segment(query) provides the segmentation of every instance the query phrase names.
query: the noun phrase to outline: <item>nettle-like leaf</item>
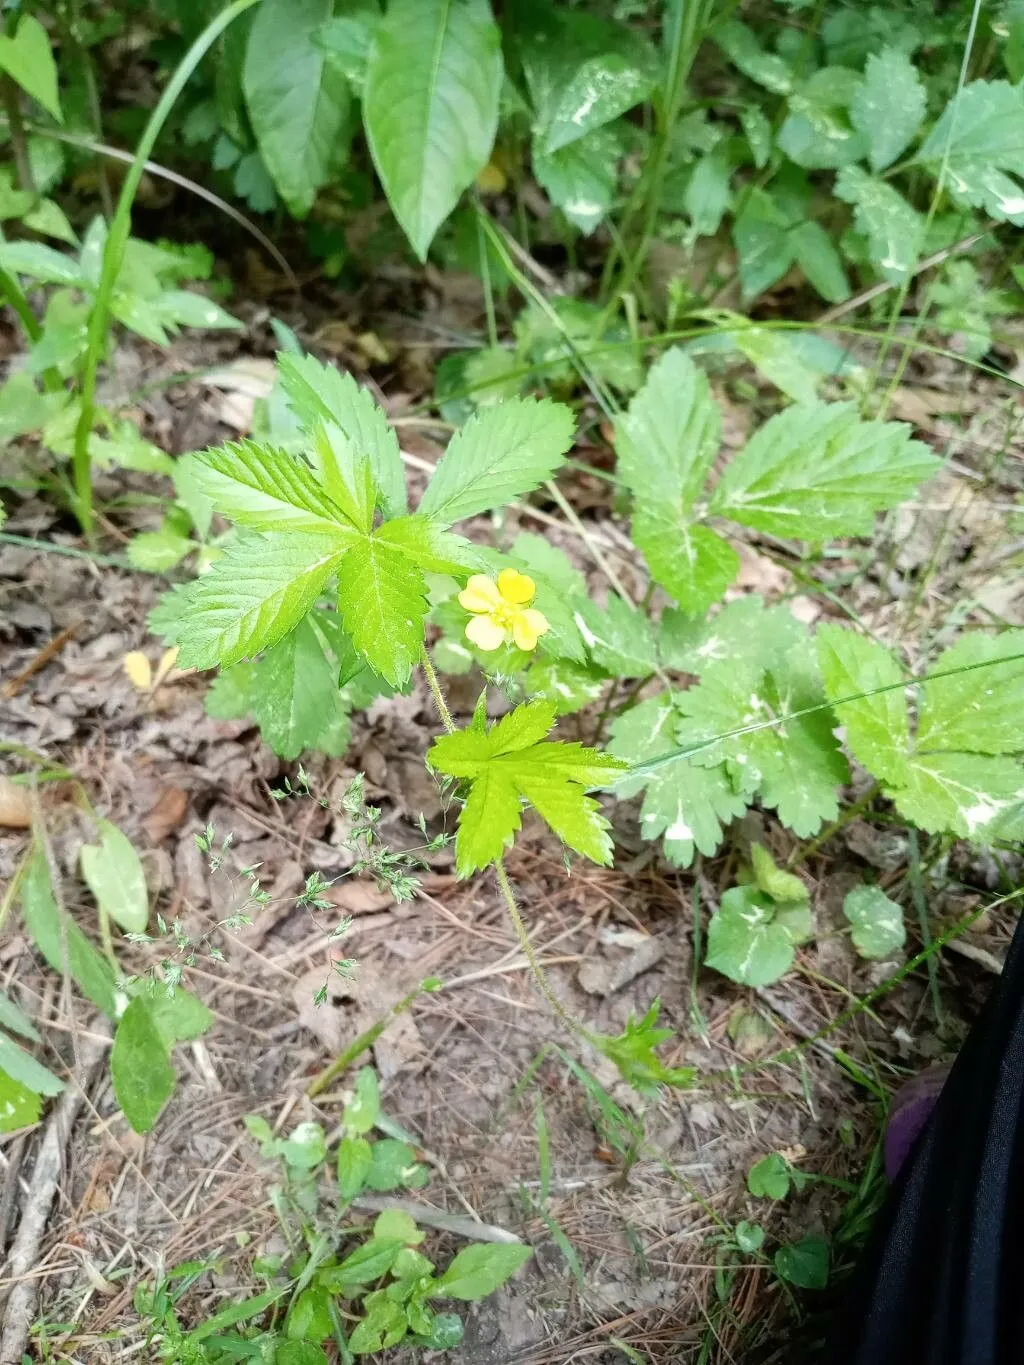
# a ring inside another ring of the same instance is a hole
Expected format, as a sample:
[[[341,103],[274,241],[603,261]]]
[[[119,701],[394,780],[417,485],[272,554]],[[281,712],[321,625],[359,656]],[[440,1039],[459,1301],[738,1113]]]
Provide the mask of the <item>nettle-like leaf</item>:
[[[915,68],[904,51],[896,48],[887,48],[868,57],[863,78],[854,95],[850,108],[851,121],[868,143],[868,159],[873,172],[878,173],[894,162],[914,138],[924,120],[927,103],[925,89]]]
[[[594,128],[585,136],[553,152],[545,154],[535,149],[532,161],[534,175],[553,203],[575,227],[585,234],[593,233],[612,207],[617,177],[617,164],[623,152],[622,139],[615,127]]]
[[[1014,755],[1024,751],[1024,733],[1014,720],[1024,703],[1024,631],[1010,631],[998,636],[970,634],[939,656],[928,672],[936,676],[919,687],[916,737],[911,739],[910,719],[902,670],[888,653],[835,626],[819,632],[819,652],[826,691],[846,729],[849,749],[882,781],[886,792],[907,819],[931,833],[946,832],[978,841],[1017,836],[1024,807],[1024,765]],[[869,692],[876,688],[886,689],[852,702],[846,700],[858,689]]]
[[[333,13],[333,0],[263,0],[255,14],[247,44],[242,79],[249,116],[263,163],[290,212],[302,218],[311,210],[317,192],[328,180],[349,121],[351,96],[348,84],[315,41],[317,33]]]
[[[871,259],[885,279],[894,283],[901,283],[914,268],[920,256],[925,237],[925,220],[891,185],[870,176],[857,166],[846,166],[837,177],[834,189],[836,196],[854,206],[854,225],[866,238]]]
[[[503,71],[499,33],[487,0],[391,0],[371,47],[363,96],[363,119],[372,158],[393,211],[420,259],[424,260],[435,233],[488,160],[496,132]]]
[[[945,169],[944,185],[959,202],[985,210],[991,217],[1021,226],[1024,222],[1024,88],[1007,82],[977,80],[965,86],[950,102],[919,150],[918,157],[937,177]]]
[[[582,855],[602,864],[610,863],[612,850],[607,821],[600,815],[597,801],[586,795],[586,787],[604,785],[626,768],[617,758],[574,743],[546,740],[555,720],[555,705],[547,701],[536,701],[517,707],[488,730],[480,724],[437,739],[427,755],[429,764],[440,773],[470,782],[469,793],[459,818],[456,853],[458,875],[465,877],[499,859],[520,826],[521,801],[529,802],[564,843]]]
[[[618,596],[610,596],[604,610],[587,598],[581,598],[573,617],[589,654],[597,665],[613,675],[625,678],[650,676],[659,666],[658,648],[654,627],[645,613],[632,607]]]
[[[817,71],[788,97],[788,112],[777,137],[777,146],[798,165],[808,169],[834,169],[851,164],[864,154],[866,139],[859,129],[851,124],[847,111],[857,91],[858,79],[856,73],[844,67],[826,67]]]
[[[198,486],[220,512],[240,525],[261,531],[289,531],[328,536],[337,542],[338,549],[355,542],[362,527],[330,497],[310,467],[284,451],[243,440],[207,450],[197,456],[194,467]]]

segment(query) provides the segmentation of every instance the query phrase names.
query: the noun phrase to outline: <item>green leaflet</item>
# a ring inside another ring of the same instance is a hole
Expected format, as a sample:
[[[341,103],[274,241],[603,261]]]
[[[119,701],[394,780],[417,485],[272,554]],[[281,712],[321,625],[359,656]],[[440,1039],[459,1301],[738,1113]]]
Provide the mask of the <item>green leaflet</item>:
[[[792,965],[796,946],[806,940],[812,931],[811,913],[806,903],[781,906],[755,886],[738,886],[726,891],[721,898],[720,906],[709,922],[706,964],[740,984],[755,987],[768,985],[782,977]]]
[[[978,841],[999,836],[1001,823],[1018,819],[1024,806],[1024,767],[1014,759],[962,753],[920,754],[910,758],[906,783],[891,793],[898,809],[910,821],[928,832],[948,831],[962,837]]]
[[[859,166],[846,166],[835,181],[835,195],[854,206],[854,224],[866,236],[871,259],[885,279],[895,283],[901,283],[918,262],[924,242],[925,221],[897,190],[883,181],[868,176]]]
[[[62,976],[68,975],[88,999],[109,1018],[117,1017],[114,976],[109,965],[74,921],[58,908],[52,890],[47,860],[42,850],[38,848],[31,858],[21,884],[22,914],[27,931],[50,967]]]
[[[499,31],[493,20],[487,0],[392,0],[376,33],[370,52],[363,95],[363,120],[373,161],[393,211],[418,256],[424,261],[434,235],[489,158],[497,126],[499,96],[503,74]]]
[[[604,610],[587,598],[582,598],[573,618],[593,661],[611,674],[622,677],[647,677],[658,668],[658,650],[653,626],[644,612],[631,607],[619,596],[611,595]]]
[[[738,19],[729,19],[715,25],[711,35],[714,41],[737,67],[753,81],[776,94],[788,94],[795,84],[793,74],[788,65],[782,58],[764,51],[752,29]]]
[[[585,136],[553,152],[545,154],[535,149],[532,157],[534,174],[554,205],[561,210],[572,224],[585,234],[593,233],[611,208],[617,179],[617,164],[622,152],[622,140],[614,127],[601,127],[593,130]]]
[[[58,73],[46,29],[34,15],[22,13],[13,38],[0,34],[0,67],[60,123],[64,122],[58,94]]]
[[[1024,630],[1008,630],[996,636],[977,631],[965,635],[936,659],[929,672],[942,673],[965,667],[968,671],[923,684],[917,742],[919,750],[964,750],[984,754],[1004,754],[1024,751],[1024,725],[1021,720],[1024,703]]]
[[[520,797],[530,802],[565,843],[589,859],[605,865],[612,858],[607,821],[599,814],[597,802],[585,795],[585,787],[606,784],[611,777],[623,771],[625,765],[609,755],[571,743],[545,741],[556,717],[554,702],[537,701],[515,708],[487,731],[471,728],[438,738],[428,753],[428,763],[440,773],[471,781],[470,793],[460,815],[456,848],[458,873],[462,878],[498,859],[519,826]]]
[[[109,821],[97,821],[100,842],[96,845],[84,844],[79,851],[82,874],[102,911],[110,916],[126,933],[145,933],[149,917],[149,904],[145,872],[138,854],[128,837]]]
[[[312,207],[317,191],[327,182],[348,122],[351,98],[347,83],[315,42],[316,35],[333,10],[332,0],[262,0],[253,20],[246,49],[243,80],[247,108],[263,162],[291,213],[303,218]]]
[[[920,482],[937,469],[939,462],[926,446],[910,439],[910,427],[900,423],[860,421],[853,403],[816,404],[791,407],[773,417],[760,428],[726,470],[712,497],[710,510],[761,531],[816,541],[839,535],[870,534],[875,512],[908,498]]]
[[[905,52],[895,48],[887,48],[868,57],[863,79],[854,95],[850,108],[852,122],[869,144],[868,159],[873,172],[878,173],[894,162],[910,143],[921,126],[926,113],[926,92],[918,74]]]
[[[497,406],[486,408],[472,417],[453,437],[428,486],[419,510],[442,526],[504,504],[538,486],[562,464],[574,436],[574,420],[567,406],[547,400],[509,399]]]
[[[12,1132],[35,1123],[39,1120],[42,1106],[40,1096],[28,1086],[14,1079],[5,1072],[0,1069],[0,1133]]]
[[[1024,124],[1024,89],[1004,81],[977,80],[965,86],[948,105],[919,150],[918,157],[937,177],[945,166],[945,186],[959,202],[983,209],[991,217],[1020,226],[1024,223],[1024,190],[1019,180],[1024,177],[1024,142],[1020,133]]]
[[[457,1254],[432,1290],[432,1297],[447,1297],[470,1301],[486,1297],[509,1279],[533,1254],[532,1247],[519,1244],[470,1244]]]
[[[853,888],[843,900],[843,913],[852,926],[852,939],[859,956],[870,959],[884,959],[904,947],[906,936],[902,907],[891,899],[877,886],[863,885]]]
[[[111,1072],[116,1099],[135,1132],[150,1132],[164,1105],[173,1093],[177,1079],[168,1057],[174,1043],[197,1038],[210,1027],[214,1016],[195,996],[182,989],[161,986],[147,980],[128,1005],[118,1023],[111,1054]]]
[[[907,753],[910,747],[909,713],[903,691],[898,688],[837,705],[838,699],[879,688],[890,687],[903,681],[903,673],[893,656],[883,647],[847,629],[826,625],[817,629],[816,640],[819,664],[827,696],[833,703],[836,716],[845,729],[845,741],[851,753],[874,775],[898,784],[905,780],[907,773]]]
[[[196,457],[194,468],[197,484],[221,513],[241,525],[262,531],[290,531],[336,538],[340,549],[357,538],[356,531],[365,529],[328,495],[309,467],[285,451],[245,440],[204,451]],[[342,498],[348,488],[342,487]]]

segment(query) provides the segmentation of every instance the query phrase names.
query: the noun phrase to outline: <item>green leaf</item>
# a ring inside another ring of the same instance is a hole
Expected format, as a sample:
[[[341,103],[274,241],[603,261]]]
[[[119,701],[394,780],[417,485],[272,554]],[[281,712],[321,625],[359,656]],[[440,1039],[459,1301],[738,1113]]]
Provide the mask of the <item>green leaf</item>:
[[[253,668],[240,714],[252,711],[265,742],[283,759],[293,760],[307,749],[338,757],[346,751],[350,735],[349,709],[338,684],[337,663],[314,612],[267,652]]]
[[[622,153],[622,140],[615,128],[602,127],[594,129],[584,137],[548,154],[535,150],[532,161],[534,175],[555,206],[561,210],[572,224],[585,234],[593,233],[612,207],[617,177],[617,166]]]
[[[706,964],[737,983],[755,987],[768,985],[784,976],[792,965],[796,944],[805,940],[811,931],[811,915],[806,903],[779,911],[773,900],[754,886],[737,886],[723,893],[718,911],[713,915],[708,927]]]
[[[330,62],[359,90],[364,83],[369,55],[374,35],[382,19],[378,0],[344,0],[342,11],[326,22],[315,36],[314,41],[324,52]]]
[[[753,81],[776,94],[786,94],[794,88],[794,78],[791,69],[781,57],[767,53],[763,50],[753,30],[738,19],[729,19],[715,25],[711,33],[712,39],[736,67]]]
[[[39,1095],[53,1096],[59,1094],[64,1088],[64,1083],[30,1054],[0,1032],[0,1071],[12,1080]]]
[[[372,158],[393,211],[420,260],[425,260],[433,236],[488,160],[495,137],[503,70],[499,33],[486,0],[391,0],[371,48],[363,99],[363,119]]]
[[[671,1029],[656,1027],[661,1005],[660,999],[655,999],[642,1019],[637,1019],[634,1013],[629,1013],[624,1030],[619,1036],[598,1035],[594,1042],[602,1054],[614,1062],[624,1080],[640,1094],[650,1097],[654,1096],[662,1085],[688,1086],[693,1084],[697,1073],[695,1068],[667,1068],[653,1050],[673,1036]]]
[[[649,44],[629,28],[577,10],[567,13],[560,7],[519,1],[512,7],[520,58],[535,113],[534,132],[536,145],[542,154],[552,154],[611,122],[647,97],[657,78],[657,59]]]
[[[866,138],[851,125],[846,110],[857,87],[857,74],[843,67],[826,67],[814,73],[800,89],[792,92],[788,100],[788,112],[777,137],[777,146],[799,166],[809,169],[836,169],[858,160],[866,151]]]
[[[925,682],[922,687],[917,739],[918,750],[964,750],[976,753],[996,755],[1024,751],[1024,727],[1021,720],[1024,709],[1024,630],[1008,630],[996,636],[977,631],[966,634],[936,660],[928,672],[945,672],[963,668],[966,672]]]
[[[147,1132],[152,1129],[161,1110],[173,1093],[176,1082],[175,1072],[169,1062],[166,1046],[143,998],[136,998],[130,1002],[118,1024],[111,1053],[110,1065],[115,1096],[129,1123],[136,1132]]]
[[[604,610],[588,599],[581,599],[574,618],[591,658],[610,673],[623,678],[647,677],[658,668],[658,652],[654,629],[645,613],[632,607],[617,595],[610,595]]]
[[[777,1274],[783,1279],[801,1288],[812,1289],[823,1289],[828,1285],[829,1271],[829,1245],[822,1237],[808,1236],[794,1243],[780,1247],[775,1253],[774,1264]]]
[[[750,193],[746,203],[734,222],[733,232],[744,302],[755,298],[784,276],[794,262],[795,250],[790,231],[791,224],[779,210],[768,193],[756,187]]]
[[[747,802],[736,790],[724,767],[700,768],[683,757],[676,757],[654,769],[634,776],[628,774],[615,786],[616,795],[623,799],[647,787],[640,817],[642,836],[652,841],[663,835],[665,856],[676,866],[690,867],[696,849],[710,857],[722,842],[723,826],[744,813]],[[676,747],[675,726],[680,714],[668,693],[641,702],[612,723],[609,752],[633,765],[657,757]]]
[[[758,105],[752,104],[743,107],[739,114],[740,122],[756,169],[763,169],[767,164],[770,156],[772,144],[772,127],[767,117]]]
[[[731,547],[711,530],[692,523],[693,505],[702,492],[718,450],[722,420],[705,375],[680,348],[671,348],[653,366],[646,381],[616,425],[615,442],[619,472],[634,497],[633,539],[647,560],[651,573],[689,612],[700,612],[720,597],[739,569],[739,559]]]
[[[199,1037],[212,1026],[214,1019],[212,1012],[194,995],[183,988],[155,982],[151,979],[141,983],[137,989],[136,998],[144,1002],[158,1034],[168,1051],[177,1042],[191,1041]]]
[[[751,846],[751,857],[754,881],[758,889],[778,904],[803,904],[809,900],[809,893],[806,886],[799,877],[778,867],[765,847],[755,841]]]
[[[867,58],[864,77],[856,92],[850,107],[851,120],[869,144],[868,159],[873,172],[878,173],[894,162],[914,138],[926,115],[926,92],[914,66],[905,52],[895,48],[887,48]]]
[[[898,785],[905,780],[907,773],[907,755],[910,748],[909,718],[905,694],[895,686],[906,680],[897,661],[884,647],[850,630],[832,625],[824,625],[816,633],[816,644],[819,663],[826,693],[845,732],[845,742],[851,753],[875,776]],[[894,689],[838,705],[834,704],[841,698],[883,687]]]
[[[385,1241],[399,1240],[407,1247],[415,1246],[424,1240],[425,1235],[417,1226],[412,1216],[407,1211],[395,1208],[385,1210],[378,1215],[373,1225],[373,1239]]]
[[[295,627],[315,603],[330,576],[338,570],[342,557],[336,539],[293,534],[270,537],[251,534],[239,537],[209,571],[190,586],[179,634],[181,649],[178,666],[202,669],[229,665],[273,645]]]
[[[9,377],[0,389],[0,445],[4,445],[17,436],[42,429],[59,411],[65,400],[65,395],[42,393],[38,390],[32,376],[24,371],[17,371]]]
[[[113,973],[104,957],[96,950],[76,923],[58,909],[51,886],[48,865],[44,853],[39,849],[31,858],[21,884],[22,913],[27,931],[51,968],[62,975],[69,975],[82,992],[110,1019],[117,1016]]]
[[[58,73],[46,29],[34,16],[22,13],[14,37],[0,36],[0,69],[6,72],[60,124],[64,121],[58,94]]]
[[[134,846],[121,830],[107,820],[97,820],[100,844],[86,844],[81,847],[80,856],[82,875],[103,913],[108,914],[126,933],[144,933],[149,917],[149,901],[144,869]]]
[[[757,681],[764,669],[785,658],[791,649],[800,647],[806,639],[806,630],[783,604],[766,608],[759,595],[751,594],[736,599],[711,616],[695,620],[673,610],[663,613],[659,628],[659,643],[663,662],[668,668],[701,676],[716,665],[727,662],[730,668],[741,671],[753,681]]]
[[[798,264],[811,284],[824,299],[831,303],[840,303],[850,297],[850,286],[839,254],[829,234],[819,223],[809,220],[796,226],[789,233],[789,245]]]
[[[9,242],[3,241],[0,245],[0,267],[15,274],[25,275],[41,283],[83,287],[83,281],[78,263],[71,257],[43,244],[29,241]]]
[[[603,673],[577,663],[570,659],[556,659],[535,662],[529,669],[523,682],[527,696],[553,701],[558,716],[574,713],[597,700],[603,693],[607,680]]]
[[[355,1093],[352,1098],[345,1106],[343,1114],[343,1123],[348,1133],[360,1135],[371,1131],[376,1124],[380,1115],[380,1104],[379,1089],[376,1074],[372,1067],[366,1066],[357,1073]]]
[[[572,443],[575,423],[569,407],[549,400],[510,399],[497,406],[484,409],[472,417],[452,439],[429,484],[419,510],[439,524],[446,525],[505,503],[531,490],[550,477],[561,464]]]
[[[854,206],[854,224],[867,239],[871,259],[885,279],[893,283],[900,283],[906,279],[918,261],[924,243],[925,221],[893,187],[869,176],[858,166],[847,166],[838,175],[834,188],[836,196]]]
[[[336,537],[338,550],[357,540],[355,523],[324,490],[309,467],[285,451],[245,440],[202,451],[195,457],[194,470],[200,488],[211,500],[219,512],[241,525],[263,531],[289,531]]]
[[[280,1341],[275,1348],[274,1365],[329,1365],[328,1358],[320,1346],[311,1342],[294,1341]]]
[[[1024,807],[1024,766],[1009,758],[961,753],[916,754],[909,758],[905,784],[891,794],[900,812],[910,821],[929,833],[948,832],[979,842],[998,836],[1002,825],[1010,818],[1016,818]]]
[[[196,544],[187,536],[181,534],[170,528],[165,527],[155,532],[143,532],[133,537],[126,549],[127,558],[134,567],[144,572],[162,574],[173,568],[195,548]]]
[[[73,246],[78,245],[78,238],[71,224],[63,210],[54,200],[43,199],[29,212],[24,215],[23,221],[25,226],[36,232],[55,238]]]
[[[472,782],[471,791],[460,815],[456,849],[458,876],[464,877],[496,860],[519,827],[519,798],[529,801],[558,836],[574,850],[598,863],[608,864],[612,850],[607,821],[599,814],[597,802],[584,794],[587,786],[605,783],[625,767],[619,760],[573,743],[544,742],[554,720],[555,708],[552,702],[536,701],[516,708],[485,732],[469,729],[439,738],[428,753],[428,762],[437,771]]]
[[[306,1288],[297,1295],[288,1312],[285,1322],[285,1332],[288,1340],[318,1343],[333,1335],[332,1319],[328,1306],[328,1292],[323,1286],[315,1285]]]
[[[732,201],[731,180],[734,164],[731,148],[727,140],[717,145],[699,159],[690,176],[683,197],[684,208],[690,219],[692,232],[695,237],[715,235],[719,230],[722,220]]]
[[[1006,82],[977,80],[965,86],[947,106],[920,149],[918,157],[937,177],[945,167],[944,186],[958,202],[980,208],[997,220],[1024,226],[1024,191],[1019,178],[1024,178],[1024,88]]]
[[[940,465],[927,446],[910,439],[910,426],[899,423],[860,420],[854,403],[817,404],[792,407],[774,416],[758,430],[726,470],[713,495],[710,511],[774,535],[818,541],[831,537],[872,533],[875,512],[894,506],[910,496]]]
[[[852,926],[852,940],[860,956],[869,959],[884,959],[903,948],[906,940],[906,932],[902,907],[891,899],[877,886],[864,885],[853,888],[843,900],[843,913]]]
[[[15,1002],[4,991],[0,990],[0,1026],[18,1034],[34,1042],[40,1042],[42,1038],[32,1023]]]
[[[762,1197],[777,1201],[785,1199],[789,1192],[791,1181],[791,1167],[779,1153],[773,1152],[755,1162],[750,1168],[747,1175],[747,1189],[754,1197]]]
[[[408,1143],[395,1139],[385,1138],[372,1143],[371,1163],[365,1177],[365,1187],[375,1191],[385,1192],[400,1188],[419,1188],[427,1183],[428,1175],[427,1168],[417,1161],[415,1150]]]
[[[4,1072],[0,1070],[0,1133],[13,1132],[21,1128],[28,1127],[38,1122],[42,1109],[40,1096],[28,1087],[13,1079]]]
[[[329,63],[313,39],[333,11],[332,0],[263,0],[254,16],[245,55],[243,86],[249,115],[263,162],[292,215],[303,218],[311,209],[317,192],[329,179],[350,114],[350,92],[343,76]]]
[[[337,1177],[340,1197],[345,1203],[354,1198],[363,1188],[366,1175],[372,1162],[371,1144],[363,1137],[345,1137],[339,1144],[337,1156]]]
[[[447,1297],[467,1301],[483,1298],[500,1287],[533,1255],[531,1247],[519,1244],[500,1244],[471,1244],[458,1253],[431,1291],[431,1297]]]
[[[740,1251],[746,1254],[753,1254],[760,1250],[765,1238],[765,1232],[763,1227],[755,1223],[751,1223],[746,1220],[741,1220],[735,1225],[734,1232],[736,1244]]]
[[[357,385],[351,376],[307,356],[280,354],[278,358],[280,382],[292,409],[310,436],[321,423],[333,423],[341,429],[357,453],[366,457],[387,516],[400,516],[406,511],[407,503],[404,469],[397,438],[385,415],[367,390]],[[331,469],[321,466],[320,470],[326,491],[330,492],[334,482]]]
[[[463,1339],[464,1329],[462,1321],[457,1313],[435,1314],[430,1334],[413,1336],[408,1339],[427,1350],[450,1350],[459,1345]]]
[[[722,336],[722,340],[728,339],[751,361],[766,378],[798,403],[815,403],[819,377],[806,363],[789,338],[778,331],[749,324],[747,320],[724,311],[724,318],[735,320],[737,325],[733,331]]]

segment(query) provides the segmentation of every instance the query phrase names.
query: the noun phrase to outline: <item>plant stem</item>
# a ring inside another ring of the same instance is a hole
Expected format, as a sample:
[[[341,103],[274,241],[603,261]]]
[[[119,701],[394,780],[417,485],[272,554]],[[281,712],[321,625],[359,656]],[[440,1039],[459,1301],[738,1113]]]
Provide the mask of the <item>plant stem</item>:
[[[454,733],[456,728],[452,717],[438,680],[437,675],[425,645],[421,649],[421,664],[437,710],[442,724],[448,734]]]
[[[320,1093],[357,1058],[373,1044],[393,1021],[408,1010],[417,998],[425,991],[437,989],[439,984],[428,980],[420,983],[404,997],[393,1005],[389,1011],[362,1033],[310,1082],[305,1094],[311,1098]]]
[[[929,987],[937,1026],[941,1033],[946,1025],[939,987],[937,961],[931,953],[932,939],[927,902],[924,894],[920,852],[917,830],[911,826],[908,830],[908,846],[909,860],[908,869],[911,894],[917,915],[923,950],[929,953],[927,960]]]
[[[4,269],[0,267],[0,291],[5,297],[7,302],[20,319],[30,342],[36,342],[41,334],[41,328],[16,278]]]
[[[21,189],[35,195],[37,192],[28,152],[24,123],[21,109],[19,88],[11,76],[5,73],[0,81],[0,96],[8,121],[12,149],[18,182]]]
[[[572,1032],[592,1045],[599,1046],[599,1037],[568,1011],[555,994],[540,963],[519,910],[503,861],[500,857],[494,865],[497,883],[521,948],[526,958],[538,989],[558,1017]]]
[[[76,497],[76,512],[84,534],[91,535],[93,526],[92,492],[89,442],[95,415],[95,397],[99,364],[105,348],[111,300],[131,227],[131,209],[142,177],[144,166],[177,99],[208,49],[235,18],[255,4],[257,0],[234,0],[205,29],[193,43],[177,68],[147,123],[122,187],[105,245],[100,275],[90,315],[80,391],[81,409],[75,433],[72,463]]]

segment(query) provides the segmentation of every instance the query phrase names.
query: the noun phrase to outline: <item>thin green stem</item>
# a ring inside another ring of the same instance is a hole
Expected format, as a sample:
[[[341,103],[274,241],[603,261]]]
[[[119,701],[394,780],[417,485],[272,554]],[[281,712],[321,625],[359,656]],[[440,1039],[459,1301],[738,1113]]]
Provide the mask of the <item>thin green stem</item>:
[[[422,993],[440,988],[438,982],[429,978],[420,983],[371,1026],[359,1035],[323,1070],[313,1079],[307,1088],[306,1095],[311,1098],[322,1092],[337,1076],[341,1074],[364,1052],[371,1047],[392,1022],[407,1011]]]
[[[421,665],[442,724],[448,734],[453,734],[456,728],[438,679],[437,675],[425,645],[421,649]]]
[[[95,414],[95,398],[99,364],[105,349],[112,296],[131,228],[131,211],[146,163],[158,137],[179,96],[207,51],[234,19],[254,5],[258,0],[236,0],[211,21],[191,46],[176,70],[148,121],[123,184],[105,245],[99,280],[90,315],[80,391],[81,410],[75,433],[72,463],[76,498],[76,512],[83,531],[90,536],[93,526],[91,467],[89,445]]]
[[[37,342],[41,334],[41,328],[16,278],[4,269],[0,267],[0,290],[8,303],[21,321],[30,342]]]
[[[490,269],[486,240],[482,217],[478,211],[476,221],[478,245],[479,265],[483,288],[489,346],[493,349],[498,346],[498,334]]]
[[[594,1046],[600,1046],[600,1038],[566,1009],[554,992],[540,963],[519,910],[503,861],[500,857],[494,865],[497,883],[521,948],[529,966],[537,987],[556,1015],[572,1032]]]
[[[931,948],[932,938],[927,901],[924,893],[920,850],[917,829],[911,826],[908,830],[908,866],[910,891],[915,908],[923,948],[927,950]],[[929,987],[936,1023],[941,1033],[944,1028],[945,1020],[938,980],[937,962],[934,956],[929,956],[927,960]]]

